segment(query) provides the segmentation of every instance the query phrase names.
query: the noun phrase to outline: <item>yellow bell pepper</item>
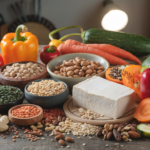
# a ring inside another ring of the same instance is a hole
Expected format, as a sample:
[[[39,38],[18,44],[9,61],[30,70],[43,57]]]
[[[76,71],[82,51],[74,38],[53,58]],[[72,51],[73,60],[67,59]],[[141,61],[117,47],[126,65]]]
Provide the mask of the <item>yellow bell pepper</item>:
[[[1,48],[4,61],[4,64],[13,63],[13,62],[28,61],[32,61],[36,62],[38,57],[38,40],[36,36],[29,32],[26,31],[28,30],[27,27],[24,25],[19,25],[17,28],[15,33],[9,33],[4,36],[1,42]],[[21,30],[25,33],[20,33],[21,31]]]
[[[82,34],[83,30],[80,26],[75,25],[73,26],[69,26],[54,30],[53,31],[49,33],[49,39],[51,40],[49,44],[49,46],[53,45],[53,46],[57,47],[61,44],[66,42],[65,41],[61,41],[64,39],[70,36],[77,36],[75,35],[79,36],[79,34],[78,33],[74,33],[70,34],[64,36],[58,40],[57,39],[53,39],[52,35],[62,30],[68,29],[71,28],[79,28],[81,31]]]

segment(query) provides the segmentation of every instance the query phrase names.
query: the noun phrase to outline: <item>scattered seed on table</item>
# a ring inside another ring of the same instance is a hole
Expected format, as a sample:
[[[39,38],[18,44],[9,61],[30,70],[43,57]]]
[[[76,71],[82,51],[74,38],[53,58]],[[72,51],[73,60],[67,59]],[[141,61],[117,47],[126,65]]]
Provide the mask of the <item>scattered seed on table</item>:
[[[67,148],[71,147],[69,146],[68,144]]]
[[[87,144],[83,143],[83,147],[84,146]]]
[[[7,137],[3,136],[3,140],[4,139]]]
[[[13,142],[16,142],[16,139],[13,139]]]
[[[43,140],[45,140],[45,138],[43,137],[40,138]]]
[[[17,138],[15,137],[17,136],[12,136],[13,139]]]
[[[9,134],[9,132],[5,132],[5,134]]]
[[[104,146],[108,147],[110,145],[107,144]]]

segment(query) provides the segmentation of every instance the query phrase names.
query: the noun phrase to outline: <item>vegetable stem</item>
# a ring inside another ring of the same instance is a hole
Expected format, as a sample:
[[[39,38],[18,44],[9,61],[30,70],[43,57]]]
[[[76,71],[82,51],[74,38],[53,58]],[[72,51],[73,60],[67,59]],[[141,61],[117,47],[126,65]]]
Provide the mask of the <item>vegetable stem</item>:
[[[53,40],[53,39],[52,35],[62,30],[68,29],[71,28],[78,28],[82,31],[80,32],[83,33],[83,30],[80,26],[76,25],[72,25],[74,26],[69,26],[57,29],[49,33],[49,39],[52,40]]]
[[[27,32],[28,28],[24,25],[19,25],[16,30],[15,32],[15,36],[14,39],[11,40],[14,42],[21,41],[25,41],[26,39],[26,37],[22,37],[20,34],[21,30],[23,32]]]
[[[68,34],[59,39],[61,41],[66,38],[70,36],[81,36],[81,34],[79,33],[71,33],[73,34]]]

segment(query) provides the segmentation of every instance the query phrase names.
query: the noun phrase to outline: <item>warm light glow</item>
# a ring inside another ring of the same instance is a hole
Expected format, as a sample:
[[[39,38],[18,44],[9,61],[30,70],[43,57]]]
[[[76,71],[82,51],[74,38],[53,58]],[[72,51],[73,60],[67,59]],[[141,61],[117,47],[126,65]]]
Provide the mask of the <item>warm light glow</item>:
[[[119,10],[112,10],[110,11],[106,14],[105,15],[102,20],[101,22],[102,26],[105,30],[117,31],[121,30],[126,26],[128,22],[128,18],[127,14],[123,11]]]

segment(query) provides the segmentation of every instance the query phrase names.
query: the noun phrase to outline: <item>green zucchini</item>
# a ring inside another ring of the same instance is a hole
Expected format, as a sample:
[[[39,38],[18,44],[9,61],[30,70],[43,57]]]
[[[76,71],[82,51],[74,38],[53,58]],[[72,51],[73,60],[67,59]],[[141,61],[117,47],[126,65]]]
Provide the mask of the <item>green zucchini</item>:
[[[130,52],[135,55],[138,56],[142,56],[149,55],[150,53],[150,39],[146,37],[127,33],[119,32],[108,31],[100,29],[93,28],[95,29],[90,29],[86,31],[83,32],[82,37],[84,43],[100,43],[110,44],[118,47]]]
[[[137,126],[137,130],[142,136],[149,137],[150,137],[150,124],[140,124]]]

